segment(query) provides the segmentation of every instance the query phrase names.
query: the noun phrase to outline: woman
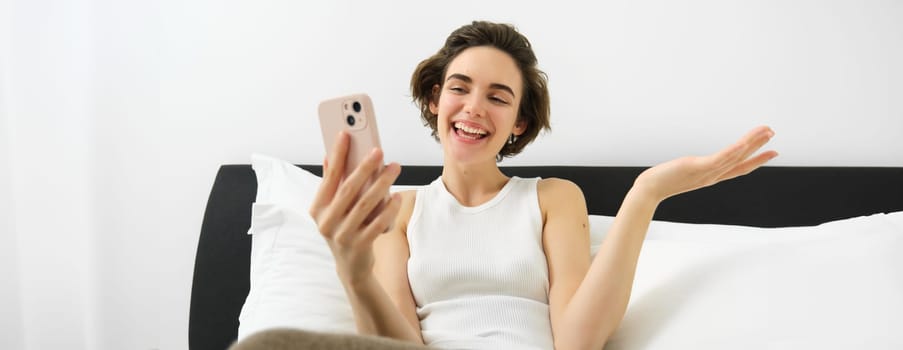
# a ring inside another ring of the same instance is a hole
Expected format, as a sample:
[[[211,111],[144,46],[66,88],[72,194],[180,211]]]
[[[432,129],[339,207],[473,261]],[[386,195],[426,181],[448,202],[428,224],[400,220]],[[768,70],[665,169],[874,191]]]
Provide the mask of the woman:
[[[509,25],[477,21],[453,31],[442,50],[419,65],[412,79],[412,94],[433,134],[442,145],[444,158],[442,176],[423,188],[386,197],[401,168],[395,162],[381,169],[382,153],[377,149],[346,179],[341,179],[349,135],[340,136],[324,165],[324,179],[310,211],[335,256],[338,274],[350,300],[359,332],[442,348],[599,349],[617,328],[626,310],[641,245],[657,205],[666,198],[751,172],[778,154],[772,151],[754,155],[774,134],[768,127],[757,127],[734,144],[711,156],[680,158],[646,170],[636,179],[595,259],[590,262],[587,208],[580,188],[567,180],[508,178],[497,166],[501,158],[517,154],[550,124],[547,84],[527,39]],[[356,195],[371,176],[379,177],[363,195]]]

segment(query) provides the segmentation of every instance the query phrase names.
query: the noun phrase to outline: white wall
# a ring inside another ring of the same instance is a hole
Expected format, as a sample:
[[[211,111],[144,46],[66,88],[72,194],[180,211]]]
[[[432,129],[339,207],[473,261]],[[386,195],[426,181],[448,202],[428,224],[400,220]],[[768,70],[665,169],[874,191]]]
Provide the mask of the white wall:
[[[313,3],[298,1],[218,1],[0,0],[0,143],[0,260],[3,283],[0,324],[18,332],[0,337],[1,348],[148,349],[187,349],[188,307],[194,255],[204,207],[218,165],[226,163],[247,163],[252,152],[266,153],[300,163],[319,163],[323,152],[314,114],[318,100],[351,92],[368,92],[374,98],[388,158],[406,164],[440,164],[440,151],[420,122],[406,87],[415,64],[438,49],[450,31],[475,18],[515,23],[532,41],[552,87],[554,130],[507,164],[649,165],[680,155],[713,152],[757,124],[771,124],[778,134],[771,145],[782,153],[775,165],[903,165],[903,23],[903,5],[885,1],[613,1],[592,5],[572,0],[540,3],[463,1],[426,8],[422,1],[405,0],[389,6],[357,1]]]
[[[91,7],[72,2],[53,4],[34,2],[10,2],[4,48],[3,105],[7,128],[4,141],[8,146],[9,157],[1,171],[8,174],[4,184],[10,191],[12,237],[5,238],[15,243],[13,254],[18,271],[10,274],[17,280],[11,284],[17,288],[20,308],[12,313],[20,318],[12,322],[22,336],[11,341],[23,343],[28,349],[73,348],[97,348],[98,333],[94,316],[98,299],[96,290],[94,205],[95,175],[92,165],[94,159],[92,94],[94,37],[90,24],[93,16]]]
[[[203,188],[206,184],[192,180],[185,173],[179,178],[163,179],[163,171],[167,167],[161,145],[169,140],[167,129],[178,129],[179,123],[168,123],[161,106],[163,71],[160,66],[162,31],[162,5],[155,1],[94,0],[95,60],[95,145],[97,157],[95,162],[97,235],[98,286],[103,292],[98,305],[99,349],[179,349],[187,347],[187,304],[192,263],[191,257],[197,234],[190,227],[198,227],[196,217],[187,212],[198,212],[194,206],[183,206],[182,193],[168,190],[176,183],[184,181]],[[173,221],[171,212],[186,216],[181,222]],[[181,148],[191,148],[196,141],[182,143]],[[173,295],[181,298],[170,302],[163,295]],[[161,339],[172,339],[166,347],[161,346]],[[211,116],[199,115],[203,119],[211,120]]]
[[[0,309],[3,315],[0,319],[0,346],[11,349],[19,349],[24,348],[21,306],[18,246],[18,240],[14,233],[13,217],[12,177],[7,166],[10,162],[9,151],[9,136],[7,122],[7,104],[9,93],[8,75],[9,69],[8,55],[2,53],[8,52],[10,38],[9,31],[11,18],[9,2],[5,0],[0,0],[0,281]]]

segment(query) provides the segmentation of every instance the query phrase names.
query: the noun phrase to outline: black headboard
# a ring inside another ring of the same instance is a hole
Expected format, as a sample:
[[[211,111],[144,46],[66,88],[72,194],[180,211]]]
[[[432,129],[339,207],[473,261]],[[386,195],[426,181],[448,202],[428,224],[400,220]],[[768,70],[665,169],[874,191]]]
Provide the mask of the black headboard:
[[[664,202],[656,212],[655,219],[678,222],[731,224],[770,227],[814,225],[829,221],[876,213],[903,211],[903,167],[764,167],[748,175],[707,188],[677,196]],[[238,316],[249,289],[250,237],[246,234],[250,226],[251,205],[256,196],[256,177],[250,165],[225,165],[220,168],[210,194],[199,239],[191,298],[189,330],[189,345],[191,349],[226,349],[237,336]],[[503,171],[510,176],[533,177],[557,177],[571,180],[580,186],[584,192],[590,214],[613,216],[637,175],[645,169],[641,167],[599,167],[539,166],[535,167],[502,167]],[[426,184],[440,176],[441,166],[405,166],[396,184],[411,185]],[[320,166],[302,166],[319,175]]]

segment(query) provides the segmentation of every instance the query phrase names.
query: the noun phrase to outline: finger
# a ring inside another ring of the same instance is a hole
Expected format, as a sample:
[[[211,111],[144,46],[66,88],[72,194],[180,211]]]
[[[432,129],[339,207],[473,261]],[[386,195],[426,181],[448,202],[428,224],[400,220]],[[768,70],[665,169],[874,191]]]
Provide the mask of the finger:
[[[360,200],[359,197],[362,193],[364,185],[377,174],[383,163],[383,154],[381,150],[376,148],[369,154],[347,178],[340,184],[330,205],[345,209],[345,213],[352,209],[356,202]]]
[[[727,147],[713,156],[712,162],[717,171],[721,172],[728,171],[734,167],[739,163],[745,160],[769,141],[774,134],[770,127],[766,126],[759,126],[749,131],[735,143]]]
[[[742,154],[741,161],[744,161],[766,144],[769,142],[774,135],[774,133],[770,128],[766,127],[761,127],[753,130],[752,134],[747,140],[748,147],[746,149]]]
[[[392,178],[388,180],[388,184],[383,187],[384,179],[387,175],[385,169],[378,179],[362,196],[358,197],[362,184],[356,179],[351,176],[340,186],[332,203],[324,210],[321,227],[321,233],[324,227],[334,227],[335,234],[324,234],[325,237],[330,238],[340,245],[347,245],[357,239],[367,225],[365,222],[367,214],[373,211],[372,206],[365,206],[363,210],[359,208],[362,202],[372,201],[373,194],[378,188],[382,188],[383,194],[380,198],[384,198],[398,174],[387,174]],[[396,163],[388,165],[387,170],[401,167]],[[358,168],[362,169],[370,160],[370,156]],[[381,153],[375,151],[377,158],[381,164]],[[380,204],[379,199],[375,203]]]
[[[316,195],[312,203],[312,208],[317,209],[325,207],[334,197],[344,171],[349,145],[349,136],[345,131],[341,131],[337,137],[331,152],[324,161],[323,176]]]
[[[707,157],[707,161],[712,172],[719,173],[725,171],[742,159],[741,157],[745,152],[748,146],[745,142],[739,141]]]
[[[322,192],[322,180],[319,186],[318,185],[318,190],[314,197],[314,198],[309,209],[310,216],[316,219],[319,215],[322,210],[321,209],[325,204],[319,198],[322,196],[318,193]],[[326,174],[328,170],[329,166],[328,157],[324,157],[323,162],[322,170],[322,174]],[[320,230],[321,234],[324,231]]]
[[[332,206],[326,206],[320,210],[319,214],[316,218],[317,228],[321,235],[328,239],[333,239],[338,231],[338,227],[341,223],[344,216],[344,210],[340,210]]]
[[[350,226],[346,228],[357,228],[370,223],[366,220],[379,214],[373,212],[380,204],[384,202],[388,194],[390,187],[400,173],[400,166],[396,163],[392,163],[385,167],[374,182],[362,195],[347,214],[346,224]]]
[[[387,232],[394,223],[396,219],[401,206],[401,197],[398,193],[394,193],[389,199],[383,210],[368,224],[362,232],[360,239],[364,242],[371,242],[377,238],[380,234]]]
[[[777,151],[768,151],[762,153],[739,164],[737,166],[721,176],[717,181],[723,181],[746,175],[757,169],[772,159],[778,156]]]
[[[773,131],[770,127],[765,125],[761,125],[754,128],[747,132],[740,140],[752,140],[758,137],[759,135],[767,133],[773,133]]]

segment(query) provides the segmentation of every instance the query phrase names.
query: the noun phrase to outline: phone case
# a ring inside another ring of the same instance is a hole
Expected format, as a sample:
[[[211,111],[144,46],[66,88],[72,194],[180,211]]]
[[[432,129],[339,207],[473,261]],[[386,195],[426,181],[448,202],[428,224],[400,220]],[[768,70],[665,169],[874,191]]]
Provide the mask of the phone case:
[[[369,96],[361,93],[344,96],[322,101],[319,105],[318,111],[322,134],[327,154],[331,151],[339,132],[345,129],[350,135],[350,141],[349,150],[345,165],[345,176],[351,173],[374,148],[380,147],[380,143],[376,120],[372,102]]]

